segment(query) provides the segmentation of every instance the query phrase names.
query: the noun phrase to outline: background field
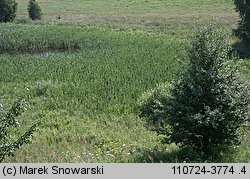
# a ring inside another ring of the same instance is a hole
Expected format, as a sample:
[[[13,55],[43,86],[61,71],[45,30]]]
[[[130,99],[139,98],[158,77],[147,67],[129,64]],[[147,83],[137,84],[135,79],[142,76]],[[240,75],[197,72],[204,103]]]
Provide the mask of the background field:
[[[28,111],[20,118],[26,126],[31,120],[41,116],[42,124],[34,135],[32,143],[25,145],[17,152],[15,157],[8,158],[5,162],[185,162],[200,162],[199,157],[189,149],[180,150],[174,144],[166,145],[161,143],[162,136],[158,136],[153,132],[146,129],[144,122],[138,116],[136,102],[142,93],[154,88],[159,84],[171,81],[180,69],[178,59],[185,60],[186,52],[193,30],[203,21],[211,20],[216,21],[226,27],[230,34],[237,22],[237,15],[234,10],[231,0],[206,0],[202,1],[194,0],[143,0],[127,1],[109,0],[105,1],[97,0],[88,1],[82,0],[67,1],[63,0],[38,0],[43,10],[44,20],[25,24],[0,24],[0,101],[7,109],[20,96],[24,97],[30,106]],[[242,138],[243,144],[232,153],[224,156],[223,162],[250,162],[250,152],[249,129],[241,128],[243,134]],[[19,4],[17,22],[27,21],[27,1],[17,0]],[[244,59],[241,66],[242,77],[248,80],[250,76],[250,60]],[[231,38],[233,44],[236,38]],[[60,14],[61,19],[57,19]]]
[[[89,0],[76,0],[72,1],[60,0],[37,0],[43,9],[45,22],[72,23],[86,24],[100,26],[109,26],[119,28],[131,28],[152,29],[162,29],[160,30],[176,28],[192,28],[192,24],[198,21],[202,21],[205,19],[212,19],[220,23],[231,27],[235,25],[237,20],[237,15],[234,11],[234,7],[232,4],[232,0],[157,0]],[[18,18],[28,18],[27,9],[27,0],[16,0],[19,4],[18,14]],[[60,15],[61,19],[57,19]]]

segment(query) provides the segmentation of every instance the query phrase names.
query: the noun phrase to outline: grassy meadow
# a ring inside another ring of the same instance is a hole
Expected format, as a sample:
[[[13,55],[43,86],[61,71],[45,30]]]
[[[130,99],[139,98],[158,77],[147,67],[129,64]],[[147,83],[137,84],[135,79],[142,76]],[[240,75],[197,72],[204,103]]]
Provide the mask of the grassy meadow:
[[[237,23],[237,17],[231,0],[207,0],[203,1],[191,0],[131,0],[109,0],[105,1],[99,0],[85,1],[77,0],[73,1],[59,0],[50,1],[44,0],[37,0],[43,9],[44,17],[41,21],[32,22],[27,19],[27,1],[17,0],[18,4],[17,20],[13,23],[0,24],[0,101],[7,109],[20,95],[28,102],[29,108],[20,119],[26,127],[34,118],[42,117],[42,123],[34,134],[31,143],[23,145],[14,157],[7,158],[4,162],[202,162],[196,154],[188,149],[181,150],[173,144],[169,145],[161,143],[162,136],[150,131],[145,127],[145,123],[139,118],[136,106],[138,98],[146,91],[154,88],[159,84],[171,81],[180,69],[178,59],[185,59],[191,35],[200,22],[213,19],[227,28],[230,33]],[[222,162],[250,162],[250,130],[242,127],[243,134],[242,138],[243,144],[232,153],[225,155]],[[241,67],[242,75],[247,81],[250,76],[250,59],[244,59]]]
[[[198,22],[207,19],[215,20],[224,25],[230,26],[234,26],[237,19],[237,15],[234,11],[234,8],[232,4],[232,0],[202,0],[204,1],[196,0],[93,0],[89,1],[81,0],[68,1],[64,0],[55,0],[51,1],[47,0],[37,0],[43,10],[44,14],[43,21],[51,23],[60,23],[81,24],[95,26],[102,26],[119,28],[124,29],[131,28],[140,29],[169,30],[175,28],[192,28],[192,24],[198,21]],[[17,0],[19,5],[17,14],[19,19],[24,19],[28,17],[27,8],[28,0]]]

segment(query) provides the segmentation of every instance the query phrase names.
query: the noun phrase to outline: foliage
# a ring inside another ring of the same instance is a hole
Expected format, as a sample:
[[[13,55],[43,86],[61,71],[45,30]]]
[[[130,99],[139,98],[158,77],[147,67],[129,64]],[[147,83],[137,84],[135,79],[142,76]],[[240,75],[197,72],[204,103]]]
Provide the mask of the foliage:
[[[21,99],[14,103],[14,104],[9,110],[5,112],[3,108],[2,104],[0,104],[0,163],[4,160],[6,156],[14,155],[14,152],[19,149],[20,146],[28,142],[30,137],[36,129],[39,123],[39,120],[35,121],[22,135],[17,136],[19,131],[21,131],[21,129],[19,129],[20,125],[17,119],[16,118],[22,114],[26,109],[27,105],[23,99]]]
[[[167,137],[169,142],[174,142],[183,146],[190,146],[203,155],[207,159],[215,160],[219,153],[218,149],[222,150],[227,148],[230,145],[239,144],[237,129],[241,126],[248,120],[249,91],[247,86],[240,80],[237,68],[230,60],[229,62],[227,55],[230,49],[229,42],[229,38],[226,32],[215,25],[210,25],[200,29],[192,41],[191,46],[188,52],[189,64],[185,66],[179,79],[173,82],[170,94],[165,95],[164,102],[164,106],[157,106],[156,110],[165,115],[165,122],[171,126],[171,131]],[[150,101],[149,105],[155,106]],[[148,117],[152,117],[151,113]]]
[[[229,61],[227,55],[229,51],[229,37],[223,30],[213,25],[201,29],[194,38],[189,53],[189,64],[186,71],[179,81],[175,82],[172,92],[172,96],[169,100],[169,104],[166,112],[168,115],[168,121],[173,130],[170,136],[170,141],[178,143],[182,145],[190,145],[197,150],[203,152],[206,156],[213,155],[214,150],[218,154],[216,150],[222,147],[234,144],[239,144],[237,129],[245,123],[248,119],[249,90],[239,78],[237,66],[233,66],[233,63]]]
[[[38,3],[37,4],[36,0],[29,0],[28,9],[29,17],[33,20],[41,19],[42,15],[42,10]]]
[[[238,29],[237,29],[234,31],[236,35],[237,36],[244,41],[249,45],[250,45],[250,0],[234,0],[235,8],[236,10],[239,14],[240,19],[238,23]]]
[[[15,0],[0,0],[0,22],[10,22],[14,20],[16,16],[17,4]]]
[[[159,85],[155,88],[144,93],[142,95],[137,102],[140,113],[139,115],[140,117],[145,119],[149,125],[150,129],[158,132],[159,133],[166,133],[165,117],[166,115],[164,112],[166,104],[166,99],[168,99],[170,94],[171,84],[167,83],[164,83]]]
[[[23,146],[14,157],[8,158],[5,162],[119,162],[136,161],[136,155],[140,155],[137,149],[150,150],[159,142],[158,137],[155,133],[146,129],[143,123],[134,112],[136,101],[139,95],[146,90],[153,88],[158,83],[171,80],[174,73],[178,68],[178,63],[175,59],[176,51],[184,53],[183,46],[179,44],[182,37],[165,34],[161,35],[132,30],[124,31],[101,28],[94,28],[66,25],[43,25],[21,24],[4,24],[0,29],[1,33],[5,35],[0,43],[1,47],[8,47],[8,53],[0,54],[0,75],[0,91],[0,97],[2,102],[10,105],[8,99],[21,93],[27,94],[25,98],[30,105],[30,115],[42,114],[44,120],[31,144]],[[77,52],[73,51],[62,52],[54,51],[51,46],[58,47],[64,42],[70,46],[78,43],[81,48]],[[39,53],[24,53],[28,42],[38,49],[48,44],[52,45]],[[10,54],[14,51],[19,52],[23,49],[21,53]],[[28,89],[28,93],[22,91]]]
[[[8,49],[0,55],[0,101],[7,106],[11,105],[9,99],[27,90],[29,91],[25,97],[30,106],[28,116],[36,116],[42,114],[44,121],[29,145],[25,145],[15,153],[15,157],[6,158],[5,162],[114,162],[184,162],[199,162],[193,154],[183,149],[179,157],[178,147],[174,144],[168,145],[162,144],[161,140],[164,136],[146,129],[144,121],[140,120],[134,110],[137,99],[144,92],[153,88],[158,84],[171,81],[176,71],[181,70],[176,59],[186,54],[184,46],[189,45],[188,40],[189,32],[176,29],[170,32],[161,33],[133,30],[113,30],[105,28],[82,27],[77,25],[53,25],[45,24],[41,25],[25,24],[3,24],[0,28],[1,34],[1,48]],[[248,142],[243,147],[233,162],[250,162]],[[54,50],[64,46],[74,50],[74,45],[80,45],[77,51],[58,52]],[[25,53],[33,52],[33,48],[38,49],[37,53]]]

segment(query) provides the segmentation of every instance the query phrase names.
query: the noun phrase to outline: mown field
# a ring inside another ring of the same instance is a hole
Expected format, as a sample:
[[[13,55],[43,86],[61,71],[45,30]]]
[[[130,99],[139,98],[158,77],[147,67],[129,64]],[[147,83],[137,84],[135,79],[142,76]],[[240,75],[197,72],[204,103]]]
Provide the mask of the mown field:
[[[43,21],[51,23],[69,23],[112,27],[124,29],[131,28],[141,29],[168,30],[175,28],[192,28],[192,24],[198,22],[202,21],[205,19],[210,19],[214,21],[217,21],[222,24],[230,27],[235,26],[237,19],[237,15],[234,11],[234,7],[232,5],[232,0],[153,0],[93,0],[89,1],[81,0],[68,1],[64,0],[37,0],[43,9],[44,15]],[[16,0],[19,4],[17,15],[18,20],[28,18],[27,7],[28,0]]]
[[[229,33],[236,23],[237,17],[230,0],[207,0],[203,1],[187,0],[169,1],[171,0],[123,1],[114,0],[104,1],[58,1],[38,0],[43,8],[44,20],[33,23],[21,24],[16,23],[6,24],[0,24],[0,101],[7,109],[20,95],[29,103],[29,110],[22,116],[21,120],[26,126],[40,115],[43,121],[33,136],[32,142],[21,147],[14,157],[7,158],[5,162],[185,162],[202,162],[196,154],[187,149],[181,150],[173,144],[169,145],[161,143],[162,136],[146,129],[144,121],[138,117],[137,101],[141,94],[156,87],[158,84],[171,81],[180,69],[178,59],[185,59],[187,49],[193,29],[197,28],[197,20],[202,21],[214,19],[227,28]],[[225,156],[222,162],[250,162],[250,145],[248,129],[240,129],[245,132],[242,138],[243,144],[232,153]],[[27,2],[23,0],[16,0],[19,4],[18,19],[27,18],[26,6]],[[242,75],[247,81],[250,76],[250,60],[245,59],[242,63]],[[60,15],[62,19],[56,19]],[[232,43],[236,40],[232,37]]]

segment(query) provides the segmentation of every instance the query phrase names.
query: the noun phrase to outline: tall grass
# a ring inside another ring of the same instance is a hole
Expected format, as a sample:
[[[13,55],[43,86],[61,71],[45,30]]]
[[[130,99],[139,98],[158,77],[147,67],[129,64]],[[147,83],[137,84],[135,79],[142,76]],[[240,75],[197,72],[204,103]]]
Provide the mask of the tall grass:
[[[164,36],[160,37],[136,32],[122,32],[99,30],[92,30],[84,28],[67,26],[47,27],[41,26],[31,26],[30,29],[25,26],[14,26],[18,30],[2,30],[9,28],[9,25],[1,29],[5,35],[6,40],[2,40],[1,47],[11,50],[29,49],[29,43],[36,49],[41,49],[48,48],[48,51],[35,54],[28,54],[4,55],[0,56],[1,72],[0,83],[16,83],[25,85],[29,88],[36,88],[45,92],[37,92],[37,95],[47,95],[49,99],[53,99],[51,108],[68,108],[69,101],[75,101],[72,105],[78,107],[83,105],[86,112],[91,108],[90,112],[97,111],[115,112],[118,111],[131,111],[138,96],[145,90],[152,88],[158,83],[171,80],[178,67],[177,59],[179,55],[176,50],[182,50],[181,40],[173,38],[166,40]],[[77,53],[59,53],[51,52],[47,42],[53,41],[55,47],[60,47],[62,41],[71,45],[70,40],[66,38],[69,31],[73,38],[78,40],[74,40],[82,50]],[[8,41],[12,41],[15,45],[7,47]],[[15,37],[21,32],[19,40]],[[51,40],[52,33],[55,41]]]
[[[155,87],[160,83],[172,80],[179,68],[178,59],[185,57],[185,47],[188,43],[187,39],[179,35],[146,33],[138,31],[120,31],[74,26],[0,24],[0,47],[1,51],[0,58],[0,103],[8,107],[21,94],[30,105],[28,113],[24,114],[22,119],[24,122],[38,114],[42,116],[42,124],[34,136],[32,143],[22,147],[13,158],[9,158],[6,162],[158,162],[162,161],[167,162],[199,161],[195,154],[179,151],[175,145],[164,145],[160,142],[162,137],[146,129],[143,122],[139,119],[135,109],[135,103],[140,95],[144,92]],[[249,162],[248,151],[243,152],[230,160]],[[69,50],[62,53],[55,51],[59,49]],[[247,148],[247,142],[241,149]]]
[[[161,35],[150,34],[136,31],[117,31],[101,29],[93,29],[84,27],[31,25],[1,25],[1,33],[6,34],[2,37],[1,45],[5,52],[17,52],[12,55],[4,53],[0,54],[0,102],[7,105],[20,94],[30,103],[30,111],[23,120],[38,114],[42,115],[44,120],[32,144],[23,147],[11,161],[36,162],[65,162],[80,161],[121,162],[136,161],[135,156],[140,155],[138,151],[147,148],[153,148],[159,140],[157,135],[145,129],[142,122],[137,116],[134,109],[138,96],[146,90],[153,88],[159,83],[171,80],[178,69],[178,58],[184,54],[183,40],[177,36]],[[66,38],[67,34],[71,35],[73,43],[77,43],[80,48],[77,52],[67,51],[63,53],[52,51],[49,42],[53,41],[55,48],[60,47],[61,42],[68,43],[68,47],[72,46],[70,39]],[[39,53],[25,53],[19,54],[18,52],[25,52],[31,50]],[[13,40],[13,46],[6,46]]]
[[[68,50],[91,49],[98,49],[106,47],[111,48],[117,46],[117,38],[112,36],[115,34],[113,34],[106,30],[104,30],[85,27],[83,28],[79,26],[69,26],[47,25],[32,25],[4,24],[0,24],[0,53],[25,52],[39,52],[49,50]]]

